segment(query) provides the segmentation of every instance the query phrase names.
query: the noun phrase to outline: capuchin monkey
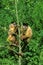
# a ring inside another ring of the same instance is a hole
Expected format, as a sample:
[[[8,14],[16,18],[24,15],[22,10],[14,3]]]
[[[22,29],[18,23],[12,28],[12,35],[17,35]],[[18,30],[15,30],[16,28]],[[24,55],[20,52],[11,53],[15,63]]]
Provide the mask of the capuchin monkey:
[[[14,44],[18,45],[18,42],[16,36],[17,38],[17,26],[15,22],[13,24],[12,22],[9,26],[8,36],[7,41],[12,42],[12,44]]]
[[[25,40],[29,38],[29,40],[32,36],[32,31],[31,27],[25,24],[22,26],[21,33],[21,40]]]
[[[28,44],[32,36],[32,31],[31,27],[25,24],[23,24],[21,31],[21,39],[24,43],[24,45],[22,47],[22,52],[24,50],[27,45],[27,42]]]

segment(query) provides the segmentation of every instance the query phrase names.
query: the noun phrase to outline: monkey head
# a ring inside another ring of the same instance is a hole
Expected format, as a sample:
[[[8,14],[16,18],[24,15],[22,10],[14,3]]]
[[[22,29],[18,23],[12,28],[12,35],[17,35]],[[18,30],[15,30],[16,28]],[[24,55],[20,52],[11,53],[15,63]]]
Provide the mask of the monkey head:
[[[12,34],[16,33],[17,29],[17,25],[15,24],[10,24],[9,26],[9,30],[8,34]]]
[[[23,33],[21,33],[21,40],[25,40],[29,38],[29,40],[32,36],[32,30],[30,26],[28,26],[24,29],[27,29],[24,31],[23,29]]]

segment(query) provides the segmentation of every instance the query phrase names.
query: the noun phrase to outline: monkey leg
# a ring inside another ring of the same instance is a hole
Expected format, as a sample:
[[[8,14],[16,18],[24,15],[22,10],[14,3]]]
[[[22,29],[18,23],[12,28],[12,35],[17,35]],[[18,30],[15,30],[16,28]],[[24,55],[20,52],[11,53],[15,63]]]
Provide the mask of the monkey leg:
[[[22,53],[24,51],[28,43],[27,40],[23,40],[24,43],[22,47]]]

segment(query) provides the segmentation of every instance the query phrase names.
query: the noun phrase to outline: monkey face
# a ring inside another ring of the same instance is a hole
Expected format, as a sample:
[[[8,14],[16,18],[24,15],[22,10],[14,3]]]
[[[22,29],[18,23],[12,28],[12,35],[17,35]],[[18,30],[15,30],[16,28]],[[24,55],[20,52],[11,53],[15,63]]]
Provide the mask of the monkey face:
[[[22,26],[21,29],[21,33],[25,32],[27,30],[27,26]]]
[[[9,28],[12,32],[15,28],[15,27],[12,23],[9,27]]]
[[[10,24],[9,29],[8,35],[9,34],[14,34],[17,30],[17,26],[13,24]]]

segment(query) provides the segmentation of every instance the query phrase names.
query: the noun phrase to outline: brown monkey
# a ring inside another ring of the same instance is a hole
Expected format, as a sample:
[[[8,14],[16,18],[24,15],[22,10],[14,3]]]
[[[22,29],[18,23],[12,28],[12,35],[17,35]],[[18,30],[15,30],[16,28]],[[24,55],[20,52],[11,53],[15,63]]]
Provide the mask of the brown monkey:
[[[32,31],[31,27],[27,25],[23,25],[21,31],[21,39],[24,43],[22,47],[22,52],[24,50],[27,45],[27,44],[30,40],[32,36]]]
[[[17,34],[16,36],[17,32],[17,25],[15,23],[11,23],[9,26],[8,36],[7,41],[13,42],[11,43],[14,44],[18,45],[18,42],[16,38]]]
[[[23,34],[21,34],[21,40],[24,40],[28,38],[30,39],[32,36],[32,28],[31,30],[30,26],[25,27],[25,30],[22,30]]]

